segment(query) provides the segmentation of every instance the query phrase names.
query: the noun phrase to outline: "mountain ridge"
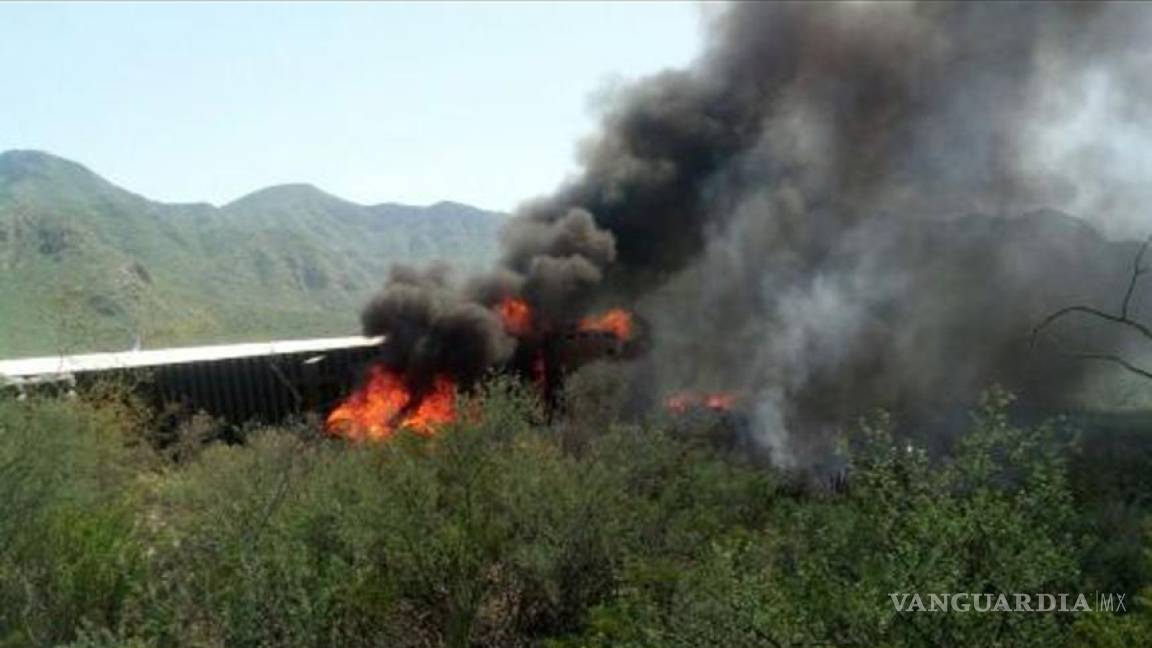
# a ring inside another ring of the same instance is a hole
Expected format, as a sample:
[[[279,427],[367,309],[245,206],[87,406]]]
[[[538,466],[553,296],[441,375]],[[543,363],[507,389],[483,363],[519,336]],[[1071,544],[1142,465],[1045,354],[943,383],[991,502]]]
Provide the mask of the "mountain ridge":
[[[109,180],[82,163],[42,149],[9,149],[0,152],[0,182],[4,181],[14,169],[18,170],[20,166],[44,168],[50,166],[67,169],[84,174],[112,188],[157,204],[172,206],[209,206],[220,209],[262,193],[283,190],[305,190],[315,192],[347,204],[368,208],[381,207],[399,207],[431,210],[446,206],[463,208],[489,214],[503,214],[498,211],[447,199],[438,200],[425,205],[391,201],[362,203],[334,194],[308,181],[288,181],[270,185],[250,191],[229,201],[218,203],[206,200],[192,201],[170,201],[148,197]]]
[[[150,199],[119,186],[81,164],[43,151],[15,150],[0,153],[0,291],[0,356],[122,349],[138,336],[150,347],[175,344],[253,341],[277,337],[355,334],[359,307],[383,281],[392,263],[421,264],[448,258],[464,270],[487,265],[496,257],[497,233],[506,215],[444,200],[425,207],[391,203],[361,205],[328,193],[308,183],[288,183],[257,190],[219,207],[205,202],[167,203]]]

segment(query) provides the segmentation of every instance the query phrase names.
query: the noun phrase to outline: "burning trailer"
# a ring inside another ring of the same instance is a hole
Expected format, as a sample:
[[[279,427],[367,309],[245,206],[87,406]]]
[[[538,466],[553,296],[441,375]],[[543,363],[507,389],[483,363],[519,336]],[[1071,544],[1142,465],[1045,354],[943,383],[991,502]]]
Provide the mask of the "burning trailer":
[[[333,435],[355,440],[384,440],[404,427],[421,434],[432,434],[441,426],[457,419],[457,394],[472,390],[488,371],[498,371],[513,376],[535,388],[549,413],[558,408],[565,375],[594,360],[633,358],[642,348],[638,335],[640,324],[624,309],[613,309],[559,325],[544,325],[526,300],[506,296],[489,309],[490,317],[472,308],[472,319],[437,316],[426,318],[424,328],[418,331],[406,320],[387,328],[377,359],[368,366],[358,387],[330,412],[325,426]],[[504,351],[492,365],[483,366],[459,361],[472,351],[478,359],[487,341],[490,347],[501,346]],[[364,314],[366,330],[377,313],[371,304]],[[492,316],[499,320],[500,332],[487,327]],[[386,294],[373,304],[382,310],[389,298]],[[481,333],[493,336],[496,342],[479,339]],[[412,347],[398,347],[406,341]]]
[[[236,426],[252,421],[271,423],[309,412],[326,413],[354,383],[379,346],[383,338],[343,337],[127,351],[0,360],[0,389],[25,397],[39,393],[74,393],[109,380],[129,387],[160,411],[178,416],[203,412]]]

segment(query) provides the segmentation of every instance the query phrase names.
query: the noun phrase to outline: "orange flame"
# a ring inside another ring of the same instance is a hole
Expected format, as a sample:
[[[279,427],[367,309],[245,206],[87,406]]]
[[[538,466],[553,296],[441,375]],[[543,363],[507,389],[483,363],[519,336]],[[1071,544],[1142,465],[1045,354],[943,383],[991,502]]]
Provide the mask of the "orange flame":
[[[611,333],[621,340],[629,340],[632,334],[633,322],[631,314],[621,308],[614,308],[602,314],[585,317],[579,322],[579,331],[595,331]]]
[[[735,400],[735,396],[731,394],[721,393],[707,395],[704,399],[704,406],[710,409],[723,410],[730,410]]]
[[[531,308],[525,301],[519,298],[507,297],[498,304],[497,309],[506,330],[514,336],[524,336],[530,334],[533,328],[533,318]]]
[[[441,375],[434,379],[433,387],[414,409],[408,410],[412,395],[400,374],[377,365],[370,368],[367,382],[331,412],[326,421],[327,430],[332,434],[354,440],[381,440],[390,438],[399,428],[408,428],[425,435],[434,434],[439,427],[456,419],[456,404],[455,385],[449,377]]]
[[[702,408],[720,411],[726,411],[731,409],[736,400],[736,396],[730,393],[718,392],[714,393],[678,392],[666,398],[665,403],[666,408],[678,414],[682,414],[691,409]]]

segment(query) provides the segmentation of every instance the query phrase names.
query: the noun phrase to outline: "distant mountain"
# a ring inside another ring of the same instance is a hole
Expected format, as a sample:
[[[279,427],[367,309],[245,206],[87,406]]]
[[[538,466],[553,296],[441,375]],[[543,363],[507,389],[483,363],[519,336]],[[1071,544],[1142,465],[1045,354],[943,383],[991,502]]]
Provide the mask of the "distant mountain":
[[[496,256],[498,230],[505,216],[450,201],[423,207],[396,204],[358,205],[306,184],[281,185],[259,190],[224,206],[160,203],[123,190],[79,164],[39,151],[0,152],[0,357],[61,352],[127,349],[139,335],[145,347],[289,337],[355,334],[359,307],[382,282],[391,263],[424,263],[443,258],[466,270],[489,264]]]

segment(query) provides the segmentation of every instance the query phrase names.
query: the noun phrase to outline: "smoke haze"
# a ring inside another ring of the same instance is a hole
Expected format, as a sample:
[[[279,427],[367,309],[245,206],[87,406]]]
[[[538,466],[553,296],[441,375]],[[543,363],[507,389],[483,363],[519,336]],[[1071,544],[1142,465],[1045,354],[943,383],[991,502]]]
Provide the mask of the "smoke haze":
[[[1142,234],[1147,191],[1125,160],[1125,142],[1151,142],[1146,118],[1152,99],[1146,39],[1152,32],[1152,8],[1141,4],[1031,3],[740,3],[712,19],[708,49],[694,67],[660,74],[618,92],[604,110],[602,129],[581,148],[582,173],[553,194],[525,205],[506,230],[503,266],[457,290],[436,273],[399,272],[363,315],[367,334],[389,333],[405,366],[451,362],[469,375],[510,355],[512,344],[489,309],[503,296],[523,296],[546,322],[564,322],[602,304],[636,307],[652,328],[641,391],[651,399],[680,388],[736,391],[749,405],[757,438],[780,463],[804,463],[807,447],[874,406],[888,406],[915,421],[937,402],[965,402],[996,381],[1040,404],[1065,404],[1087,377],[1086,366],[1053,353],[1028,352],[1027,333],[1044,313],[1077,301],[1107,308],[1122,294],[1134,245],[1110,242],[1084,223],[1043,208],[1072,210],[1115,238]],[[1114,352],[1128,344],[1110,330],[1077,324],[1061,331],[1070,344]],[[1114,123],[1131,138],[1120,141],[1101,125]]]

